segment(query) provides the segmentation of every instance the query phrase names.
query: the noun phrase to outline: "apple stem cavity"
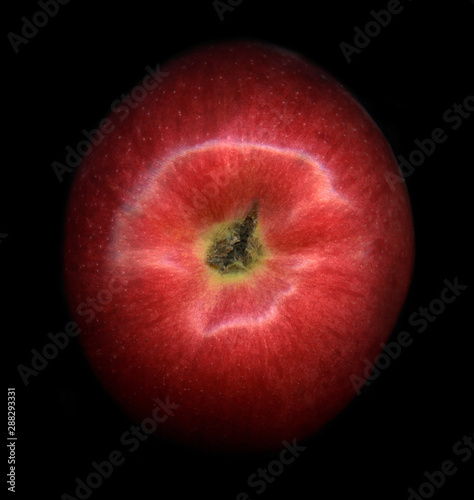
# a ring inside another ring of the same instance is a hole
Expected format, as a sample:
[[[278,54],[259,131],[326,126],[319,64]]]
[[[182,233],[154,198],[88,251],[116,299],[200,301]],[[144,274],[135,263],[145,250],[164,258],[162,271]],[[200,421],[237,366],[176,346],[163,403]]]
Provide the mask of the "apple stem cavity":
[[[256,237],[254,233],[257,226],[259,205],[256,199],[245,217],[237,220],[231,224],[226,226],[215,234],[213,241],[207,253],[206,259],[206,263],[217,270],[221,274],[227,274],[231,273],[235,274],[244,273],[252,268],[262,255],[262,245]]]

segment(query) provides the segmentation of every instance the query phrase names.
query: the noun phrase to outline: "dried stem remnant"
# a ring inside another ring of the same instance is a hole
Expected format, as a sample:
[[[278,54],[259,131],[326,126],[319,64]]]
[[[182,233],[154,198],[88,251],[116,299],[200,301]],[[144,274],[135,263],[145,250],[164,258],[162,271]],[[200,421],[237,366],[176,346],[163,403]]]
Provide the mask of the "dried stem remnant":
[[[250,268],[260,254],[262,247],[254,235],[257,225],[259,202],[255,201],[250,210],[243,220],[238,220],[226,229],[216,240],[211,246],[207,255],[206,262],[213,267],[217,268],[221,274],[245,271]]]

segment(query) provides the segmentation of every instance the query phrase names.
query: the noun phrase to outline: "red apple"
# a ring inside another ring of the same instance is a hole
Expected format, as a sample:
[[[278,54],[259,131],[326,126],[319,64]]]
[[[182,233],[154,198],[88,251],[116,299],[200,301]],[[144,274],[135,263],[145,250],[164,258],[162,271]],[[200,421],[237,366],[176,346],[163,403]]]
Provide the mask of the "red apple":
[[[350,376],[363,376],[367,360],[374,361],[392,331],[409,287],[414,257],[414,238],[410,203],[404,183],[386,181],[399,175],[396,160],[380,130],[353,97],[327,73],[294,53],[274,46],[239,41],[202,46],[164,65],[162,83],[141,88],[139,106],[134,100],[116,106],[106,122],[107,130],[80,167],[70,197],[66,221],[65,262],[66,291],[86,355],[107,392],[138,422],[153,416],[157,398],[176,406],[169,418],[156,426],[158,433],[174,441],[207,450],[248,451],[280,448],[283,441],[310,436],[343,409],[356,393]]]

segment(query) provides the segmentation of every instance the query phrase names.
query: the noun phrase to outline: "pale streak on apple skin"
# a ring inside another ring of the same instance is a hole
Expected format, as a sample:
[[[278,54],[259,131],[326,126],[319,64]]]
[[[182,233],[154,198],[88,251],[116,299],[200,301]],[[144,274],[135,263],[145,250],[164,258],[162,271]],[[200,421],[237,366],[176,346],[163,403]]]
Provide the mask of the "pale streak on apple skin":
[[[250,148],[268,152],[282,154],[290,157],[297,158],[314,166],[315,172],[322,172],[321,179],[324,181],[325,189],[320,191],[319,195],[326,192],[334,203],[334,197],[339,198],[341,202],[349,204],[349,202],[342,193],[336,191],[333,187],[331,173],[314,156],[310,155],[304,151],[290,148],[283,148],[271,145],[263,145],[258,143],[246,142],[240,142],[236,140],[210,140],[195,146],[188,147],[184,146],[175,152],[160,160],[150,167],[150,175],[146,177],[145,182],[150,186],[149,189],[153,188],[155,178],[165,171],[166,167],[173,165],[174,161],[183,157],[190,153],[195,153],[209,151],[215,148],[224,147],[237,149]],[[126,217],[129,215],[139,214],[143,209],[140,202],[141,199],[149,195],[146,186],[140,185],[136,190],[129,198],[132,202],[123,202],[121,209],[121,214]],[[113,234],[118,235],[120,231],[114,230]],[[115,247],[115,243],[111,246]]]
[[[137,250],[124,250],[115,252],[115,261],[120,264],[120,266],[136,265],[138,263],[141,269],[145,269],[147,268],[157,270],[157,269],[168,270],[184,273],[188,271],[179,263],[173,260],[171,254],[160,254],[158,257],[155,249],[139,249]]]
[[[226,147],[238,149],[247,148],[253,148],[259,150],[282,154],[300,158],[305,161],[314,165],[317,170],[323,170],[325,174],[329,177],[330,173],[315,157],[302,150],[287,148],[283,148],[276,146],[250,142],[241,142],[234,139],[220,140],[212,140],[190,147],[184,146],[177,151],[164,158],[151,168],[156,176],[168,165],[172,165],[173,161],[190,153],[194,153],[206,151],[221,147]]]
[[[292,272],[295,267],[295,259],[276,255],[268,258],[262,266],[256,270],[254,276],[250,275],[240,283],[230,283],[230,290],[224,290],[224,296],[221,291],[227,288],[229,284],[212,284],[212,281],[208,281],[205,289],[208,294],[205,298],[202,294],[194,303],[189,317],[199,322],[200,326],[198,330],[205,336],[211,336],[226,328],[237,328],[241,327],[253,329],[266,323],[270,323],[274,318],[278,318],[279,310],[287,297],[291,297],[297,290],[300,277],[298,272]],[[242,312],[234,310],[228,311],[218,308],[219,317],[215,315],[216,307],[212,305],[218,303],[222,297],[226,298],[225,291],[232,297],[234,293],[253,298],[247,303],[249,308],[243,307]],[[281,264],[283,259],[285,264]]]
[[[320,198],[323,193],[326,193],[333,203],[337,197],[344,204],[351,205],[344,194],[334,189],[331,172],[315,157],[302,150],[287,148],[283,148],[271,145],[263,145],[259,143],[247,142],[240,142],[237,140],[219,140],[217,139],[204,142],[198,145],[190,147],[184,146],[175,152],[162,159],[150,167],[150,175],[146,180],[149,185],[153,187],[153,180],[163,172],[165,171],[167,166],[173,165],[174,161],[182,158],[191,153],[197,153],[211,150],[222,147],[237,149],[248,148],[280,154],[290,157],[299,159],[312,165],[316,173],[321,173],[320,180],[324,181],[325,187],[318,192]],[[128,204],[122,205],[122,213],[132,212],[137,213],[142,210],[139,201],[141,197],[146,197],[148,193],[145,185],[139,191],[140,196],[133,196],[134,203],[132,207]],[[295,218],[301,215],[295,211],[291,216]]]
[[[266,307],[264,311],[257,315],[253,315],[248,313],[244,314],[241,318],[230,318],[223,320],[213,321],[208,321],[206,325],[202,325],[202,331],[205,336],[211,336],[216,334],[221,330],[225,328],[252,327],[269,322],[277,316],[279,307],[286,297],[292,294],[295,290],[295,286],[291,283],[288,289],[274,294],[272,295],[273,300],[272,304]],[[212,322],[214,326],[207,326]]]
[[[314,168],[314,172],[318,177],[318,200],[348,204],[344,196],[334,190],[329,172],[312,156],[303,151],[287,148],[283,148],[253,143],[241,143],[237,141],[212,140],[190,148],[183,148],[163,159],[150,169],[150,175],[140,184],[123,205],[119,216],[115,222],[113,233],[114,237],[111,247],[113,265],[126,270],[135,267],[146,273],[146,269],[161,270],[174,276],[181,275],[184,281],[190,278],[190,267],[183,264],[186,260],[180,257],[180,249],[170,251],[166,246],[159,249],[153,248],[132,248],[127,240],[128,231],[133,230],[133,217],[141,215],[144,211],[145,200],[154,194],[151,190],[156,186],[155,179],[177,160],[191,153],[197,153],[224,147],[241,150],[247,148],[283,155],[303,161]],[[273,289],[267,301],[254,309],[253,313],[240,316],[234,312],[225,314],[225,308],[221,311],[221,318],[212,318],[212,308],[206,311],[198,299],[194,301],[195,312],[191,315],[194,321],[199,317],[201,324],[200,331],[206,336],[214,335],[224,328],[235,327],[250,327],[269,322],[274,318],[286,297],[292,295],[297,290],[297,275],[305,268],[310,268],[318,265],[320,258],[298,257],[294,255],[293,264],[288,266],[288,256],[286,256],[286,268],[294,268],[297,274],[280,276],[280,286],[278,290]],[[287,212],[290,221],[304,216],[305,204],[298,208]],[[218,289],[208,283],[206,292],[214,295],[214,300],[218,300]],[[147,213],[148,218],[154,215]],[[205,269],[198,272],[209,272]]]

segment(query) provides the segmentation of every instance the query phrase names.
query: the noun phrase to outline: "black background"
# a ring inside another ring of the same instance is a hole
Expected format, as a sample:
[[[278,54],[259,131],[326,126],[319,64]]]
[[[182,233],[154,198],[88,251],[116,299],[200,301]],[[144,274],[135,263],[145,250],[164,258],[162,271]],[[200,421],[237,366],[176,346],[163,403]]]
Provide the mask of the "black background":
[[[188,495],[210,499],[233,499],[243,490],[253,498],[331,499],[335,498],[408,499],[407,489],[425,481],[424,472],[438,470],[444,460],[453,459],[460,470],[435,493],[433,498],[468,499],[473,488],[472,461],[464,464],[453,454],[453,444],[474,431],[472,404],[472,322],[468,310],[471,290],[464,291],[422,334],[407,322],[411,314],[440,296],[446,278],[469,286],[468,249],[473,216],[469,212],[472,189],[473,148],[472,117],[455,130],[442,119],[445,111],[474,93],[472,65],[474,5],[470,2],[402,1],[403,9],[349,64],[341,51],[340,42],[353,43],[355,26],[362,28],[372,19],[370,11],[384,9],[387,1],[348,2],[260,2],[245,0],[220,20],[211,2],[106,2],[72,0],[15,54],[6,36],[10,32],[20,34],[23,15],[30,20],[39,9],[38,2],[9,3],[4,34],[7,67],[4,76],[3,113],[6,160],[2,168],[2,210],[0,256],[2,271],[2,330],[6,339],[7,387],[17,387],[17,498],[61,498],[63,492],[75,496],[76,476],[84,479],[92,470],[92,462],[105,460],[112,450],[121,450],[126,459],[90,498],[115,498],[122,493],[134,498],[179,498]],[[61,251],[64,210],[73,175],[60,184],[51,167],[53,160],[64,162],[66,145],[74,146],[82,139],[81,130],[94,128],[109,111],[111,103],[142,80],[147,65],[154,67],[196,43],[244,36],[285,46],[315,61],[344,83],[368,110],[388,138],[396,155],[408,155],[415,147],[414,140],[428,138],[434,129],[442,126],[448,137],[407,179],[416,224],[417,258],[413,283],[394,334],[406,329],[416,340],[335,420],[305,444],[306,450],[260,495],[246,484],[248,477],[277,457],[215,457],[195,454],[164,443],[147,440],[135,453],[128,453],[119,438],[133,424],[104,392],[89,369],[76,339],[25,387],[16,369],[19,364],[29,365],[33,348],[42,349],[49,333],[61,331],[70,318],[62,287]]]

